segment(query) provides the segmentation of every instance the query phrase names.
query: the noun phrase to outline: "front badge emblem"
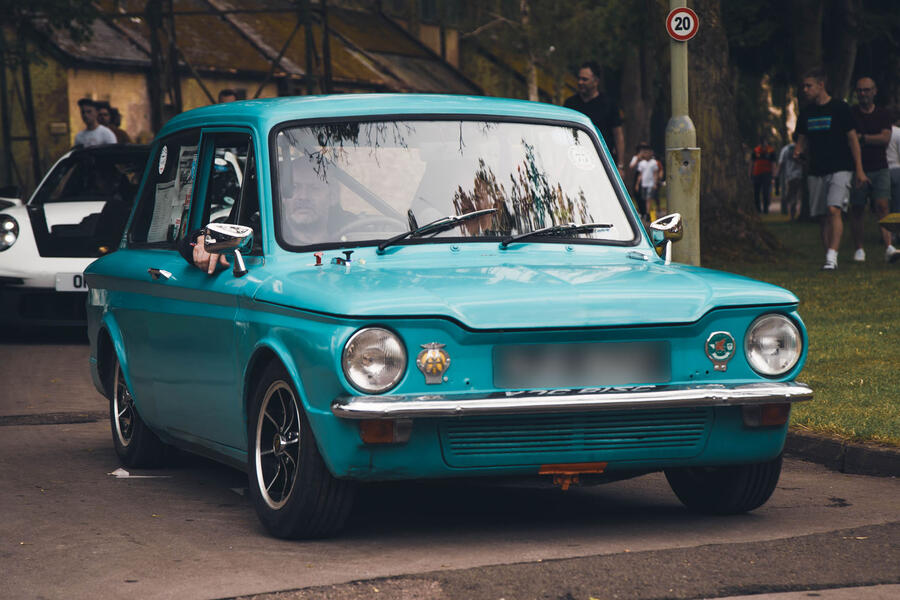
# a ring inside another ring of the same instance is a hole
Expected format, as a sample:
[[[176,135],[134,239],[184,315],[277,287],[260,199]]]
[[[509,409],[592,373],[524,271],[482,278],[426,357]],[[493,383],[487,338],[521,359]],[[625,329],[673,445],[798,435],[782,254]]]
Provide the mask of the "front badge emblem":
[[[705,352],[708,357],[714,364],[715,371],[726,371],[728,361],[734,356],[735,350],[735,342],[733,337],[729,332],[719,331],[711,334],[708,338],[705,345]]]
[[[419,370],[424,374],[426,384],[430,385],[442,383],[444,374],[450,366],[451,360],[448,353],[443,349],[445,345],[433,342],[421,345],[423,349],[417,356],[416,364]]]

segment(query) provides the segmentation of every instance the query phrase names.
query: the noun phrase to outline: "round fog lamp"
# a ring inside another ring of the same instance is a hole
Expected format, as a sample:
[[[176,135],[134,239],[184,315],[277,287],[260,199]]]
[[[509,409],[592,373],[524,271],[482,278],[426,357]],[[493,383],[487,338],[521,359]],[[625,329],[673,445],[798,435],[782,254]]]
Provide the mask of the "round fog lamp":
[[[754,370],[765,376],[778,376],[788,372],[797,364],[802,352],[802,338],[799,330],[795,324],[785,316],[777,314],[769,314],[758,318],[749,326],[744,342],[745,354],[749,363]]]
[[[359,330],[351,336],[344,348],[342,356],[342,366],[346,377],[355,388],[366,393],[382,393],[394,387],[406,371],[407,359],[406,349],[398,336],[387,329],[373,327]]]
[[[14,244],[18,237],[19,231],[18,223],[12,216],[6,215],[0,215],[0,251],[6,250]]]

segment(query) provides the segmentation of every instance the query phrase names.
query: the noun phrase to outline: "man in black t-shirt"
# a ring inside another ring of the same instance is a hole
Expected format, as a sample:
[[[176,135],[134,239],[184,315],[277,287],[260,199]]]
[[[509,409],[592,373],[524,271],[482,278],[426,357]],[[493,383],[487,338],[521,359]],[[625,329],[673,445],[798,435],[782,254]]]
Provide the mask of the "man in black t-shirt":
[[[823,271],[837,269],[837,256],[843,229],[842,213],[847,210],[855,170],[856,186],[865,185],[869,181],[862,167],[860,148],[850,108],[845,102],[831,97],[826,90],[826,75],[822,69],[814,69],[803,78],[802,90],[809,104],[801,110],[798,120],[797,131],[799,135],[793,155],[798,157],[808,151],[809,159],[809,172],[808,181],[811,216],[819,218],[826,255]]]
[[[855,247],[854,261],[861,262],[865,261],[865,253],[863,249],[864,212],[867,201],[871,202],[872,210],[880,221],[889,213],[889,201],[891,193],[890,176],[886,155],[886,149],[891,137],[892,119],[886,110],[875,105],[874,100],[877,90],[874,80],[868,77],[862,77],[857,81],[856,88],[858,103],[851,110],[861,149],[862,165],[871,183],[852,191],[850,201],[851,232]],[[900,258],[900,254],[892,244],[891,234],[887,229],[879,228],[885,248],[885,260],[892,262]]]
[[[618,106],[613,99],[599,91],[599,78],[601,71],[599,65],[593,61],[587,61],[580,66],[577,79],[578,93],[570,97],[564,102],[564,106],[578,111],[588,116],[602,135],[608,146],[612,140],[610,150],[617,165],[620,175],[624,179],[624,136],[622,126],[623,122]]]

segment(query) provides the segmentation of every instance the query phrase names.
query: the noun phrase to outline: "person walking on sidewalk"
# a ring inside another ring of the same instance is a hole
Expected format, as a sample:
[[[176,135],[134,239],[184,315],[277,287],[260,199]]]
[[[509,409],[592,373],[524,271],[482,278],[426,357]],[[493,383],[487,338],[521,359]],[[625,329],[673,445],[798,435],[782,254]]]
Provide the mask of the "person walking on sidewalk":
[[[874,100],[877,90],[874,80],[868,77],[862,77],[857,81],[856,90],[858,104],[851,108],[861,150],[862,164],[870,183],[851,192],[850,207],[850,217],[851,233],[855,248],[854,261],[861,262],[865,261],[865,252],[863,248],[864,214],[867,203],[871,203],[872,210],[879,220],[889,213],[890,183],[890,174],[886,157],[886,149],[891,137],[891,118],[886,110],[875,105]],[[883,227],[879,229],[885,248],[885,261],[893,262],[898,252],[891,242],[891,233]]]
[[[809,191],[811,216],[819,219],[823,243],[826,253],[823,270],[836,270],[838,265],[838,250],[843,231],[842,215],[847,209],[854,171],[856,176],[856,185],[861,186],[870,183],[862,167],[859,142],[849,106],[844,102],[829,95],[826,88],[827,78],[823,69],[817,67],[804,76],[801,89],[809,104],[800,111],[797,129],[799,136],[793,155],[797,158],[808,151],[809,163],[809,174],[807,181]]]

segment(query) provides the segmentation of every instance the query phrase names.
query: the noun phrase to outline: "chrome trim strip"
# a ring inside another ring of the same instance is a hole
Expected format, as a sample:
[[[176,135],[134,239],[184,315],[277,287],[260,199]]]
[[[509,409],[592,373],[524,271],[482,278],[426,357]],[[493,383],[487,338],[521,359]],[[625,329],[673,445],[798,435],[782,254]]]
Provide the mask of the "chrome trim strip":
[[[350,419],[381,419],[425,417],[607,411],[612,410],[752,405],[770,403],[789,403],[812,400],[813,390],[804,384],[795,382],[779,383],[772,382],[731,386],[715,385],[680,386],[639,386],[620,388],[594,388],[587,390],[560,390],[513,392],[489,395],[474,395],[342,396],[337,398],[332,406],[332,413],[338,417]]]

